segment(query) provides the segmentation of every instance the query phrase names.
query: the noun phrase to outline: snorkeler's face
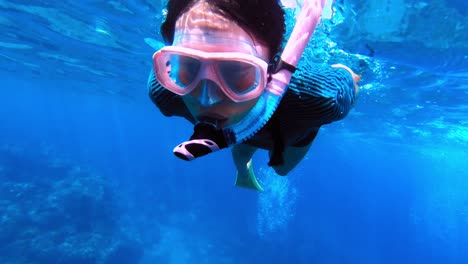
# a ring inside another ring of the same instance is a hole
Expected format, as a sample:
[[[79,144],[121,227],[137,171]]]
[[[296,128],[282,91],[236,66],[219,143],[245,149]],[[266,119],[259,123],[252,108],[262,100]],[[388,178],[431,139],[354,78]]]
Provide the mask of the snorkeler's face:
[[[234,22],[211,10],[208,4],[203,1],[200,1],[188,11],[179,18],[176,23],[173,46],[180,46],[195,49],[206,52],[238,52],[255,56],[265,61],[268,61],[269,49],[256,40],[244,30]],[[212,81],[207,79],[200,81],[195,89],[188,94],[182,97],[191,114],[198,120],[207,118],[217,119],[220,126],[227,126],[238,122],[251,110],[258,100],[258,97],[244,102],[234,102]],[[240,74],[244,78],[249,78],[249,75],[244,76]]]

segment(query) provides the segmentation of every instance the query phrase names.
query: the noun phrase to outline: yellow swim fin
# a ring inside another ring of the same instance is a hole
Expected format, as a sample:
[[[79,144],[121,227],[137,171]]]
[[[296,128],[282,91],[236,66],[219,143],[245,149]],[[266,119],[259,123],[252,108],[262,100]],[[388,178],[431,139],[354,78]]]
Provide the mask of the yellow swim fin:
[[[244,188],[256,190],[261,192],[265,191],[264,190],[259,183],[254,174],[252,166],[252,160],[248,160],[250,161],[246,164],[246,168],[244,170],[238,171],[237,172],[236,180],[235,185],[236,186]]]

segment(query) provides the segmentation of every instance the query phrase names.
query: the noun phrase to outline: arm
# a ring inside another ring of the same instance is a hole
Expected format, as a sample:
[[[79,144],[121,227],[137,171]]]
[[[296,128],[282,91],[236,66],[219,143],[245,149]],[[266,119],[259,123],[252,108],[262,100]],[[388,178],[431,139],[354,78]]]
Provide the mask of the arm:
[[[346,65],[340,64],[334,64],[330,66],[334,68],[342,68],[348,71],[351,75],[353,79],[354,83],[355,90],[355,94],[358,95],[359,93],[359,86],[357,84],[361,79],[361,75],[359,75],[355,74],[353,70],[352,70],[348,67]]]
[[[288,108],[293,108],[293,110],[286,109],[286,112],[294,113],[295,119],[305,122],[311,127],[318,127],[342,119],[349,113],[357,98],[357,85],[351,70],[343,65],[335,65],[331,67],[327,65],[311,64],[307,64],[297,70],[292,79],[288,89],[289,97]]]

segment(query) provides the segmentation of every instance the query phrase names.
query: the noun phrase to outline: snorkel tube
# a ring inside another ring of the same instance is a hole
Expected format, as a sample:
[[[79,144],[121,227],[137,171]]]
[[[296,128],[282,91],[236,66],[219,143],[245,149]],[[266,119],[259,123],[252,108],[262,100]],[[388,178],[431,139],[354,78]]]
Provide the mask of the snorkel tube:
[[[280,57],[276,59],[270,70],[271,80],[267,85],[264,92],[252,110],[240,121],[230,126],[220,129],[217,128],[216,120],[200,120],[194,127],[194,133],[190,139],[174,148],[174,154],[180,158],[186,160],[191,160],[218,150],[224,148],[240,143],[247,140],[258,132],[268,121],[272,117],[288,87],[292,75],[320,19],[325,2],[325,0],[305,0],[298,16],[296,20],[296,24],[284,49]]]

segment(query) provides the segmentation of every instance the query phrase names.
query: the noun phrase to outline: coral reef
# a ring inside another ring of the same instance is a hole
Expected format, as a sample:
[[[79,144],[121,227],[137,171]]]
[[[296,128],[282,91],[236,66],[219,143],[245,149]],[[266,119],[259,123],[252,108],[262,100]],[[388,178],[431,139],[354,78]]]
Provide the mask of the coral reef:
[[[124,232],[119,223],[119,215],[118,202],[111,186],[103,177],[94,173],[90,170],[63,160],[54,159],[48,155],[42,155],[32,154],[25,150],[4,145],[0,150],[0,262],[5,264],[12,263],[18,264],[25,263],[78,263],[82,264],[91,263],[105,264],[112,263],[137,263],[143,254],[142,246],[133,238]]]

